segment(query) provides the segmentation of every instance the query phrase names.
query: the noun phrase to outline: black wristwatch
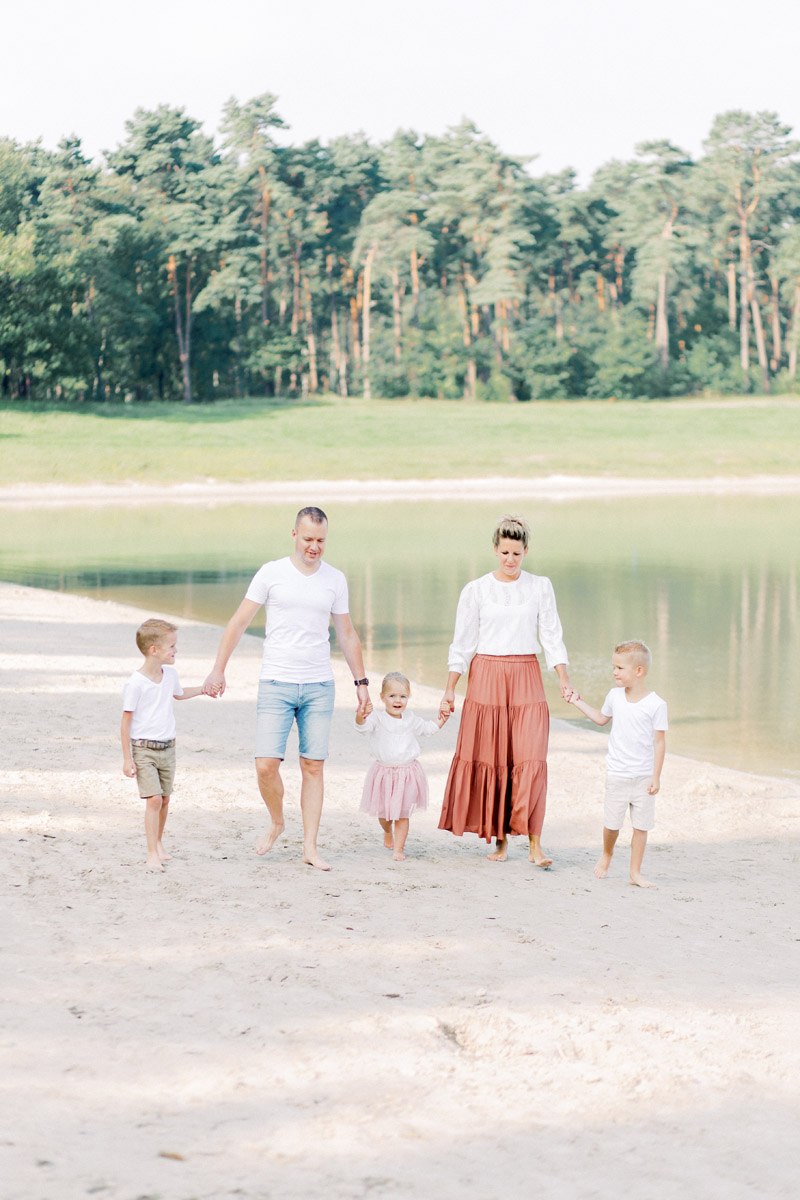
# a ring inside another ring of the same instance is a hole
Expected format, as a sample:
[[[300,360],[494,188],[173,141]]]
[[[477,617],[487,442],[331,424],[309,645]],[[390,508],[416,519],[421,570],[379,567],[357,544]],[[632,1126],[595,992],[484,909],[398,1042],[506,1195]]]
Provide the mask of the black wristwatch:
[[[369,679],[365,677],[366,678],[358,679],[354,680],[354,685],[357,687],[364,685],[367,686],[369,685]]]

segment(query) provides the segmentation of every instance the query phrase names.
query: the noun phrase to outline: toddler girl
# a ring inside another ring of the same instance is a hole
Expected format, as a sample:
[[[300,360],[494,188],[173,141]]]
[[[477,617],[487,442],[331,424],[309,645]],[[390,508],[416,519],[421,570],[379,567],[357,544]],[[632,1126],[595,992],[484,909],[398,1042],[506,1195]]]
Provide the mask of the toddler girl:
[[[356,725],[370,738],[371,750],[375,758],[368,771],[362,795],[361,810],[377,816],[384,833],[384,846],[393,850],[393,860],[404,861],[404,845],[408,834],[410,814],[416,809],[426,809],[428,796],[427,779],[418,759],[420,750],[418,738],[435,734],[444,724],[449,714],[440,715],[437,720],[424,720],[406,709],[410,694],[409,680],[399,672],[390,672],[383,679],[381,691],[385,712],[356,713]]]

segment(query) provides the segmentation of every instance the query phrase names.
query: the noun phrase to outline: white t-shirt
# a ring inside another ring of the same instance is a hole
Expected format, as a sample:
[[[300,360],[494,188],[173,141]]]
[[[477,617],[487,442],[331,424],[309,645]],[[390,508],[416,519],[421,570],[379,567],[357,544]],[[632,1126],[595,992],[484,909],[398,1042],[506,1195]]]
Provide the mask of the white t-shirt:
[[[464,674],[475,653],[496,656],[538,654],[543,647],[548,668],[568,661],[552,585],[549,578],[522,571],[516,581],[501,583],[490,573],[467,584],[462,591],[458,603],[453,641],[448,654],[448,669]]]
[[[168,665],[163,665],[161,682],[155,683],[137,671],[130,676],[123,689],[123,711],[133,713],[130,734],[131,739],[172,740],[176,735],[176,724],[172,697],[184,695],[176,669]]]
[[[637,702],[629,702],[623,686],[610,689],[601,708],[602,714],[613,718],[607,757],[607,772],[612,775],[631,778],[651,775],[654,768],[654,733],[668,730],[667,704],[657,693],[651,692]]]
[[[404,765],[416,759],[420,754],[419,738],[430,736],[440,731],[436,721],[423,719],[407,708],[398,719],[383,711],[374,711],[368,715],[364,723],[355,727],[369,738],[371,752],[376,759],[385,765],[396,766]]]
[[[329,628],[331,615],[343,615],[349,612],[348,590],[345,574],[323,561],[312,575],[304,575],[288,557],[264,564],[253,578],[246,593],[246,599],[265,605],[266,613],[265,637],[261,671],[261,678],[293,683],[323,682],[333,679],[330,652]]]

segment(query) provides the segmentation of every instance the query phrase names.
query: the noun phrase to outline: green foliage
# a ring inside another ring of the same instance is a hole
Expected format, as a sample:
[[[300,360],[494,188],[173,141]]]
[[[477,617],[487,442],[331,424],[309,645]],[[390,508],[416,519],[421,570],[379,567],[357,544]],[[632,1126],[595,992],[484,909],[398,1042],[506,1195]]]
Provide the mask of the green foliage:
[[[698,162],[667,140],[642,143],[630,161],[607,163],[583,189],[571,171],[535,178],[524,161],[504,154],[468,120],[438,138],[404,130],[379,147],[360,135],[288,145],[275,96],[266,93],[242,103],[232,97],[225,105],[217,145],[182,108],[138,109],[104,168],[87,160],[77,139],[65,139],[54,153],[0,139],[0,397],[21,401],[205,400],[261,395],[285,401],[323,394],[531,402],[561,397],[628,398],[795,388],[800,337],[800,166],[791,132],[773,113],[728,112],[716,117]]]

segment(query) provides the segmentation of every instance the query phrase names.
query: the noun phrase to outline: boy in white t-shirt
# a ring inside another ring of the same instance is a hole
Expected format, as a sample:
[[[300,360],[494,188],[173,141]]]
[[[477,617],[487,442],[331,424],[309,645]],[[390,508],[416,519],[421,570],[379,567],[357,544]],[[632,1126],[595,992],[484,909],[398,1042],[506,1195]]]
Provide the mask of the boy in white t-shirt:
[[[176,725],[172,699],[188,699],[202,694],[202,687],[182,688],[174,665],[177,643],[177,626],[154,617],[142,624],[136,632],[136,645],[144,656],[143,665],[130,676],[123,689],[123,713],[121,727],[124,775],[137,779],[140,797],[146,801],[145,826],[147,846],[146,866],[149,870],[164,871],[163,864],[172,857],[165,852],[162,841],[175,772],[175,747]]]
[[[660,788],[660,777],[665,755],[665,734],[668,727],[667,704],[657,693],[647,690],[646,677],[652,661],[651,651],[642,641],[634,640],[621,643],[615,647],[612,663],[615,686],[607,695],[601,710],[591,708],[575,691],[570,701],[599,726],[603,726],[613,720],[608,749],[603,840],[603,853],[593,871],[598,878],[606,877],[626,812],[630,809],[632,826],[630,880],[635,886],[650,887],[654,886],[642,877],[641,869],[648,833],[654,826],[655,796]]]

